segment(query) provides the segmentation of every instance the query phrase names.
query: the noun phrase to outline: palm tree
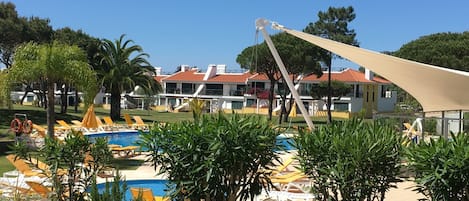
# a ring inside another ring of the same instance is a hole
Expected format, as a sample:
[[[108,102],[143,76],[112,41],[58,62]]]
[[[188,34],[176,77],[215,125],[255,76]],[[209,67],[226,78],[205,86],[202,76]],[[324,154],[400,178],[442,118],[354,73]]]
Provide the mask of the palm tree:
[[[105,39],[102,40],[100,51],[101,63],[100,69],[97,69],[98,75],[102,84],[111,95],[111,108],[110,115],[113,120],[120,119],[121,94],[124,92],[131,92],[136,86],[140,86],[148,95],[152,95],[161,91],[161,86],[153,77],[154,73],[154,69],[146,59],[149,55],[143,52],[142,48],[137,45],[131,45],[132,40],[124,40],[125,35],[123,33],[118,40],[112,41]],[[131,57],[136,53],[136,54],[132,59]]]
[[[28,43],[18,47],[14,55],[15,60],[12,67],[8,71],[7,79],[5,88],[16,82],[32,82],[44,79],[47,83],[47,117],[48,135],[52,137],[54,136],[55,113],[54,108],[54,90],[55,84],[60,82],[74,84],[79,89],[85,92],[85,103],[88,104],[92,102],[96,94],[96,73],[88,66],[86,55],[79,47],[67,45],[55,41],[49,44],[42,44]]]

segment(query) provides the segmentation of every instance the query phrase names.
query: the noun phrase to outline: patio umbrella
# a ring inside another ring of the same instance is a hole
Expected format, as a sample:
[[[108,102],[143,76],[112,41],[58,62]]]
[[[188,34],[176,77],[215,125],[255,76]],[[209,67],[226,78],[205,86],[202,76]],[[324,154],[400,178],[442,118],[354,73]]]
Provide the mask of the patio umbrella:
[[[296,117],[297,115],[297,110],[296,103],[293,103],[290,115],[290,117]]]
[[[96,116],[94,110],[94,104],[90,105],[88,109],[83,118],[82,122],[82,126],[86,128],[98,128],[98,124],[96,118]]]

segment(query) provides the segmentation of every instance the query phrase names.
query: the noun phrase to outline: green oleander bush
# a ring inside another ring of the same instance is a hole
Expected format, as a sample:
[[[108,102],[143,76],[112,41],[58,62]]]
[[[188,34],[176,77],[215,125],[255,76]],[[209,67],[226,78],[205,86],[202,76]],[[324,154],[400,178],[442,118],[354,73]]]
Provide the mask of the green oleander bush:
[[[399,177],[401,156],[401,144],[402,140],[400,136],[393,127],[380,122],[370,123],[366,123],[361,120],[353,119],[349,121],[337,122],[331,125],[319,127],[311,132],[306,132],[300,131],[300,134],[294,138],[294,145],[298,151],[298,158],[301,168],[312,180],[312,193],[317,195],[318,200],[384,200],[386,191],[395,186],[395,183],[400,181]]]
[[[432,139],[428,142],[422,142],[418,144],[414,144],[405,150],[406,155],[408,159],[410,169],[414,171],[416,175],[415,180],[417,184],[416,190],[432,200],[451,201],[465,201],[469,200],[469,135],[465,134],[460,134],[456,135],[452,134],[450,139],[440,138],[436,140]]]
[[[266,118],[255,116],[245,116],[234,114],[228,116],[221,113],[217,115],[204,115],[195,121],[187,121],[176,123],[169,123],[165,125],[154,125],[148,134],[143,134],[139,143],[142,147],[146,147],[150,151],[149,160],[155,168],[159,166],[160,173],[167,174],[169,179],[168,194],[172,199],[181,200],[187,199],[213,201],[224,200],[229,201],[246,200],[260,194],[263,188],[271,189],[272,184],[269,178],[271,171],[263,171],[273,166],[272,161],[278,161],[280,153],[275,150],[282,150],[283,145],[277,143],[278,130],[274,128]]]

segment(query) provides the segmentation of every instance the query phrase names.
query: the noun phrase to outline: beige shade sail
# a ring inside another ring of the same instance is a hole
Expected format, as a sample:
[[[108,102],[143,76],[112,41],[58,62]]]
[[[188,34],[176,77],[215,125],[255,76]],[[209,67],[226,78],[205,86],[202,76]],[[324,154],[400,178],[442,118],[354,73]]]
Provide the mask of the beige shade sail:
[[[88,107],[87,111],[83,117],[82,124],[83,127],[88,128],[98,128],[98,125],[95,112],[94,113],[94,108],[93,104]]]
[[[391,56],[361,48],[326,39],[299,31],[291,30],[275,24],[274,27],[302,39],[336,54],[372,71],[389,80],[412,95],[422,105],[424,112],[459,110],[469,110],[469,73],[416,62]]]

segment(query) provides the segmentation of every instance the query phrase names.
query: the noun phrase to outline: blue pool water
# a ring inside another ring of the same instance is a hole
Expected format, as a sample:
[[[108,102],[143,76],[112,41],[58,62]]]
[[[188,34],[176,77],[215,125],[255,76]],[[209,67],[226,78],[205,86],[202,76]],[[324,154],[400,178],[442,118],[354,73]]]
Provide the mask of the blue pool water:
[[[103,133],[102,133],[86,135],[92,142],[94,138],[102,137],[106,137],[108,140],[108,144],[115,144],[123,146],[131,146],[136,145],[136,142],[139,138],[139,132],[137,131],[119,131],[121,132]],[[291,144],[293,141],[293,139],[288,137],[283,136],[279,136],[278,138],[277,136],[277,142],[282,144],[285,146],[286,150],[293,150],[294,148]]]
[[[137,131],[121,131],[117,132],[107,133],[102,133],[86,135],[92,142],[95,138],[104,137],[108,138],[108,144],[115,144],[123,146],[133,146],[139,138],[139,132]]]
[[[133,187],[140,188],[138,187],[145,188],[151,188],[154,195],[155,196],[164,196],[166,192],[164,191],[166,188],[167,180],[128,180],[130,181],[126,181],[128,189],[125,196],[127,201],[131,201],[132,197],[130,192],[130,188]],[[105,189],[105,183],[102,183],[97,185],[98,189],[99,192],[103,192]]]
[[[285,148],[285,150],[292,150],[296,149],[292,146],[294,141],[292,138],[279,136],[278,138],[277,136],[277,143],[278,143],[282,144]]]

